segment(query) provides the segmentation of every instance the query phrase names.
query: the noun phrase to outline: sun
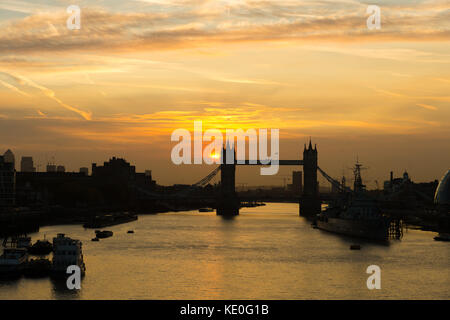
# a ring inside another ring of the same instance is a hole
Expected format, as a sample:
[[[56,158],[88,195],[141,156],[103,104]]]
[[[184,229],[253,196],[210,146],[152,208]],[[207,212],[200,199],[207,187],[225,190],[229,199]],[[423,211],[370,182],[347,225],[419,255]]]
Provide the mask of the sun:
[[[213,159],[220,159],[220,154],[213,152],[210,154],[210,157]]]

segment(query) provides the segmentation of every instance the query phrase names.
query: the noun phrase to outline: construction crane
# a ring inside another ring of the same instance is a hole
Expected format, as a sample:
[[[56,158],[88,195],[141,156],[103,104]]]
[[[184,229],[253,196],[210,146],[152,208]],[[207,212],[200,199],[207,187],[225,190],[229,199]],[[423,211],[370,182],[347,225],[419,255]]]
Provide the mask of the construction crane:
[[[376,185],[377,189],[378,191],[379,189],[379,185],[378,180],[375,180]]]

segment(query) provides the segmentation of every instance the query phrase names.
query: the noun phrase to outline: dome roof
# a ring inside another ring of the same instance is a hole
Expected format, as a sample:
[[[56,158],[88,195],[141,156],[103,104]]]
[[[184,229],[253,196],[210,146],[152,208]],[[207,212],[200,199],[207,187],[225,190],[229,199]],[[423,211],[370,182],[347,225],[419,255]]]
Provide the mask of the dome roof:
[[[436,204],[445,205],[450,205],[450,170],[448,170],[446,174],[444,176],[439,183],[438,187],[437,187],[434,200]]]

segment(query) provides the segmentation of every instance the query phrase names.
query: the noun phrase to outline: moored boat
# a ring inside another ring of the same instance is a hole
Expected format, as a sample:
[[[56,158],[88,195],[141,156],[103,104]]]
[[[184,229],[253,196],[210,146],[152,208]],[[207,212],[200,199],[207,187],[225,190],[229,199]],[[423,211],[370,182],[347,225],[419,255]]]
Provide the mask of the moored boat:
[[[51,272],[51,276],[67,275],[67,268],[70,266],[75,265],[79,267],[82,275],[84,275],[86,269],[83,256],[82,249],[82,245],[81,241],[72,239],[70,237],[66,237],[65,234],[59,233],[57,237],[53,238],[53,256]]]
[[[96,237],[99,238],[107,238],[113,236],[113,232],[112,231],[108,231],[106,230],[102,231],[96,230],[95,233],[96,233]]]
[[[25,276],[30,277],[44,277],[49,275],[51,270],[51,265],[52,267],[51,261],[48,259],[41,258],[37,259],[31,259],[27,264],[24,270],[24,272]]]
[[[0,276],[21,275],[27,264],[28,260],[28,254],[26,248],[4,248],[3,254],[0,257]]]
[[[361,166],[358,162],[354,169],[355,180],[354,185],[354,189],[349,198],[342,202],[326,209],[317,216],[315,221],[317,228],[327,231],[344,235],[378,241],[386,241],[393,237],[400,238],[402,234],[401,223],[393,220],[382,214],[375,200],[371,199],[367,194],[363,185],[360,172]]]
[[[138,219],[137,215],[132,214],[127,212],[111,214],[106,215],[96,216],[90,219],[85,223],[83,225],[84,228],[101,228],[129,222],[134,221]]]
[[[33,245],[28,248],[28,252],[31,254],[38,255],[45,255],[50,253],[51,251],[52,253],[53,248],[52,244],[47,240],[37,240]]]

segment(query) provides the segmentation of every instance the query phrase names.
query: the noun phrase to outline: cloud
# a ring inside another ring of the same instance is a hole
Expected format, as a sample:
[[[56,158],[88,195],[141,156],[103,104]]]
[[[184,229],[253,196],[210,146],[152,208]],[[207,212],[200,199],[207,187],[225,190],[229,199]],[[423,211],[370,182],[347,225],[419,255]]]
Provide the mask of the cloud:
[[[19,94],[27,97],[31,97],[30,95],[25,92],[22,91],[16,87],[12,85],[1,80],[0,79],[0,84],[1,84],[7,88],[10,89],[15,92],[19,93]]]
[[[22,13],[29,13],[27,14],[46,11],[48,12],[58,10],[58,7],[46,4],[38,3],[35,1],[31,2],[16,0],[2,0],[0,3],[0,9]]]
[[[12,78],[22,85],[27,85],[34,88],[39,90],[47,97],[51,99],[57,103],[64,108],[80,115],[83,119],[88,120],[92,120],[92,112],[88,112],[81,110],[66,103],[56,97],[55,92],[50,89],[38,84],[31,80],[21,75],[4,72],[2,72]],[[16,89],[20,91],[17,87]]]
[[[418,100],[416,99],[429,100],[445,102],[450,102],[450,96],[426,96],[408,95],[404,94],[376,88],[370,87],[369,88],[380,94],[387,95],[392,97],[410,99]]]
[[[435,111],[439,109],[438,108],[434,106],[425,104],[418,103],[419,104],[415,104],[418,106],[429,110]]]
[[[450,54],[430,52],[415,49],[403,48],[385,48],[381,49],[377,48],[361,48],[356,46],[338,47],[325,46],[321,45],[317,45],[315,46],[304,46],[304,48],[315,51],[329,52],[375,59],[384,59],[398,61],[428,62],[435,63],[450,63]],[[393,75],[406,77],[410,75],[400,74],[393,74]]]
[[[220,43],[252,42],[259,41],[353,42],[358,41],[376,42],[383,41],[437,41],[450,39],[450,11],[440,2],[421,2],[415,5],[383,5],[382,28],[378,31],[369,31],[366,26],[365,5],[354,1],[325,2],[255,1],[244,1],[235,5],[239,10],[232,10],[232,17],[225,15],[223,4],[209,1],[198,2],[186,1],[175,1],[171,10],[132,12],[107,11],[100,8],[82,8],[82,21],[80,30],[68,30],[65,25],[67,14],[63,11],[33,13],[22,19],[17,19],[3,24],[0,39],[0,53],[35,53],[57,51],[96,51],[104,49],[123,51],[150,50],[166,50],[183,48],[208,46]],[[201,3],[196,7],[193,3]]]
[[[47,115],[42,112],[43,111],[37,110],[37,113],[42,117],[47,117]]]

